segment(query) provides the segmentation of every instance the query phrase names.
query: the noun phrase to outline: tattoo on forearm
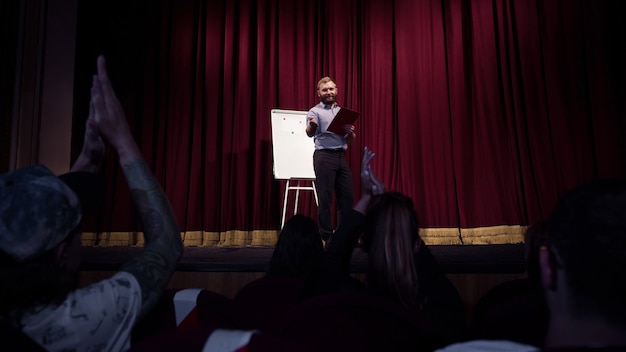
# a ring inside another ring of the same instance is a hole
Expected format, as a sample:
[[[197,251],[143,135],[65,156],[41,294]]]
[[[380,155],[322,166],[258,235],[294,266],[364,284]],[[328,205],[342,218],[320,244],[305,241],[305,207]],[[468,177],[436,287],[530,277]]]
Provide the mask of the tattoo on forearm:
[[[141,221],[146,242],[144,249],[141,253],[123,266],[122,270],[130,272],[136,277],[142,287],[143,307],[148,309],[156,301],[167,284],[173,272],[182,252],[182,243],[179,229],[168,199],[154,176],[142,160],[122,165],[130,189],[132,198]]]

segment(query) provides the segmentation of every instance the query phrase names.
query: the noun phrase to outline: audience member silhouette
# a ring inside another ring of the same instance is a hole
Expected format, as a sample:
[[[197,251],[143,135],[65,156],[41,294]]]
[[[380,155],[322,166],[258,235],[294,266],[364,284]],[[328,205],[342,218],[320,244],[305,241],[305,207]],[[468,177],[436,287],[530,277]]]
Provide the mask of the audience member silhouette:
[[[504,339],[535,346],[543,346],[547,329],[549,314],[539,276],[539,262],[538,257],[540,245],[545,237],[545,222],[541,221],[534,224],[527,229],[525,236],[526,277],[505,281],[491,288],[479,299],[474,308],[470,324],[470,339]]]
[[[150,310],[166,286],[182,253],[182,240],[172,210],[164,192],[151,172],[132,136],[122,108],[114,92],[106,70],[104,57],[97,57],[97,73],[93,78],[90,113],[87,122],[84,147],[70,173],[58,177],[42,165],[11,171],[0,176],[0,319],[3,324],[23,333],[42,348],[49,351],[120,351],[129,349],[131,330],[138,318]],[[117,154],[142,225],[146,241],[143,250],[123,266],[112,277],[84,288],[77,288],[81,243],[80,223],[94,207],[94,193],[102,192],[102,185],[94,181],[105,150],[106,141]],[[11,346],[11,341],[4,340],[6,346]]]
[[[585,350],[602,351],[626,351],[626,275],[623,269],[626,265],[626,178],[597,180],[572,190],[560,199],[547,221],[538,232],[540,240],[537,257],[538,263],[537,267],[550,316],[544,346],[540,348],[519,344],[511,345],[511,341],[493,341],[477,340],[445,347],[442,351],[475,351],[488,349],[492,351],[581,351]]]
[[[324,275],[319,286],[322,292],[350,289],[364,290],[400,303],[407,308],[426,313],[434,322],[449,341],[458,341],[464,338],[466,333],[465,308],[456,289],[447,277],[428,248],[419,237],[417,216],[411,199],[397,192],[386,192],[386,188],[373,172],[370,164],[375,154],[366,147],[361,166],[361,196],[351,213],[347,214],[325,252]],[[364,287],[350,277],[349,265],[352,252],[359,238],[360,230],[363,230],[363,248],[368,254],[368,269]]]
[[[547,238],[541,247],[539,253],[539,266],[540,274],[550,312],[550,320],[544,349],[593,348],[626,349],[626,274],[624,270],[626,266],[626,178],[608,180],[600,180],[579,188],[566,195],[556,206],[546,226]]]
[[[250,282],[240,289],[234,297],[234,302],[243,313],[240,322],[241,328],[256,329],[264,333],[275,333],[285,312],[308,297],[311,290],[320,274],[321,264],[324,252],[317,225],[311,217],[297,214],[287,220],[280,233],[265,276]]]
[[[406,306],[423,311],[429,315],[452,342],[465,338],[466,330],[466,320],[465,307],[456,289],[418,234],[417,214],[410,198],[398,192],[387,192],[374,198],[368,208],[364,227],[363,244],[369,258],[369,266],[367,278],[368,287],[372,292],[392,298]]]
[[[324,251],[323,245],[320,239],[318,226],[312,218],[301,214],[297,214],[287,220],[279,235],[278,240],[269,263],[267,271],[267,276],[286,276],[307,279],[313,276],[318,276]]]

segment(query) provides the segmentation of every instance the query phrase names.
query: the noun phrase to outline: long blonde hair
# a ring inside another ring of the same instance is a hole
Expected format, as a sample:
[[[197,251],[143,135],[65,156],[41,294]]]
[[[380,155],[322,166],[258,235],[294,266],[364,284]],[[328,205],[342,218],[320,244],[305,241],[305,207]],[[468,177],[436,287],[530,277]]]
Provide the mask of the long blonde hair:
[[[398,192],[387,192],[374,198],[368,208],[364,230],[363,244],[369,256],[369,267],[367,279],[367,285],[374,293],[394,299],[406,306],[419,309],[420,305],[418,296],[419,290],[418,277],[414,260],[414,249],[419,238],[418,231],[417,216],[410,198]]]

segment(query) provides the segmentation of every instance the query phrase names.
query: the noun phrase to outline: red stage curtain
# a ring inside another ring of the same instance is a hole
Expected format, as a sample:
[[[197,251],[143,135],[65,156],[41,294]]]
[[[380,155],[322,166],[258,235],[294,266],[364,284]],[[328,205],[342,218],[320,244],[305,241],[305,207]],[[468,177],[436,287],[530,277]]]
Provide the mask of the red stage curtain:
[[[87,93],[93,65],[87,66],[99,52],[107,56],[112,78],[146,158],[167,191],[183,232],[218,234],[201,244],[224,243],[223,233],[242,231],[244,244],[254,243],[254,231],[276,232],[280,226],[283,184],[273,179],[270,116],[271,108],[306,110],[318,102],[314,86],[320,77],[330,75],[338,84],[340,104],[363,113],[357,124],[357,140],[350,146],[348,157],[354,176],[356,195],[359,191],[358,168],[364,145],[377,152],[372,166],[391,190],[401,191],[414,199],[422,229],[452,229],[460,243],[497,243],[519,240],[519,233],[510,238],[508,226],[524,226],[547,216],[558,197],[571,188],[596,177],[626,175],[626,99],[626,28],[624,3],[618,0],[519,1],[507,0],[335,0],[163,1],[132,1],[80,2],[77,59],[84,65],[77,67],[78,88]],[[138,231],[123,180],[112,159],[104,172],[116,172],[105,214],[98,222],[96,231],[129,232]],[[300,212],[317,217],[312,195],[302,194]],[[77,115],[87,111],[86,102],[76,103]],[[439,243],[455,243],[455,239],[443,239]]]

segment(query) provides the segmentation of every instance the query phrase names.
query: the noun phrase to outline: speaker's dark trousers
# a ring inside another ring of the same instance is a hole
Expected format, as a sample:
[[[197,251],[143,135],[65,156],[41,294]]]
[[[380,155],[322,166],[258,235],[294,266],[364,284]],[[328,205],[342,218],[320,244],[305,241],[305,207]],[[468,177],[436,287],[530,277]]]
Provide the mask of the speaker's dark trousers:
[[[316,184],[318,195],[318,222],[320,229],[320,233],[325,242],[332,235],[335,228],[332,224],[331,210],[334,190],[338,206],[338,211],[347,211],[353,207],[354,195],[351,172],[347,163],[344,149],[319,149],[314,152],[313,159],[314,169],[316,177]],[[340,221],[340,215],[336,218]]]

